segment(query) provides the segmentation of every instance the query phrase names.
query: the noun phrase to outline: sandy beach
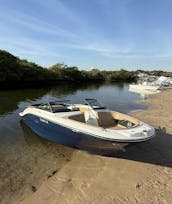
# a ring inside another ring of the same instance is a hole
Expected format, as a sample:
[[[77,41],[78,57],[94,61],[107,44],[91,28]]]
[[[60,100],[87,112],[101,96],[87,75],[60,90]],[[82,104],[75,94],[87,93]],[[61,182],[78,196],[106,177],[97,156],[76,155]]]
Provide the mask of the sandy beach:
[[[85,203],[90,204],[119,203],[162,204],[170,204],[172,199],[172,118],[172,88],[155,95],[143,102],[150,106],[147,110],[130,113],[132,115],[156,128],[156,137],[149,141],[127,148],[125,152],[119,152],[109,156],[103,156],[89,153],[84,151],[77,150],[73,150],[70,160],[64,164],[62,168],[44,181],[36,191],[32,193],[26,191],[24,195],[8,202],[9,203],[19,203],[19,199],[24,204],[45,204],[49,203],[54,204],[69,204]]]
[[[143,203],[171,203],[172,195],[172,112],[172,88],[151,97],[152,98],[146,101],[146,104],[151,107],[147,110],[131,113],[139,119],[150,124],[156,128],[157,132],[157,136],[149,142],[144,143],[131,147],[125,152],[112,156],[112,157],[90,154],[86,152],[77,150],[73,152],[72,159],[57,173],[51,178],[42,184],[38,191],[34,193],[23,201],[24,204],[37,203],[43,204],[50,203],[71,203],[75,204],[78,203]]]

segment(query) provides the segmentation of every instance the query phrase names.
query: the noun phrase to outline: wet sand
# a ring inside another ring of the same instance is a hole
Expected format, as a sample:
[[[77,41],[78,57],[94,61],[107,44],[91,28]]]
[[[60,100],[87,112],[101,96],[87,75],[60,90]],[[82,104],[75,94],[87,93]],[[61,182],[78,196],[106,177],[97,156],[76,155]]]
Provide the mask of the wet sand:
[[[27,126],[27,135],[26,142],[20,143],[20,142],[1,146],[0,163],[0,204],[9,204],[18,203],[25,198],[30,195],[40,187],[42,183],[53,176],[57,172],[69,161],[70,161],[73,150],[74,149],[70,148],[44,140],[33,134],[29,135],[30,131]],[[10,146],[13,145],[13,148]]]
[[[127,203],[154,204],[158,203],[167,204],[171,203],[172,197],[172,89],[169,89],[151,97],[150,99],[145,102],[151,107],[147,110],[130,113],[139,119],[155,127],[156,128],[157,136],[150,141],[132,146],[126,149],[126,152],[119,152],[112,155],[106,156],[97,155],[78,150],[75,150],[71,153],[69,162],[64,163],[62,168],[49,178],[45,179],[42,185],[33,193],[25,192],[22,196],[22,204],[45,204],[49,203],[54,204],[63,204],[92,203],[96,204],[113,203]],[[19,203],[20,198],[19,197],[8,202],[9,203]]]
[[[71,160],[58,172],[52,177],[42,184],[38,191],[27,197],[22,203],[27,204],[35,203],[40,204],[48,203],[55,204],[64,203],[68,204],[87,203],[137,203],[161,203],[166,204],[171,203],[172,197],[172,89],[169,89],[151,97],[152,98],[145,102],[151,107],[147,110],[136,112],[131,114],[155,127],[158,135],[150,141],[128,148],[126,152],[116,154],[109,156],[103,156],[91,154],[86,152],[77,150],[73,152]]]

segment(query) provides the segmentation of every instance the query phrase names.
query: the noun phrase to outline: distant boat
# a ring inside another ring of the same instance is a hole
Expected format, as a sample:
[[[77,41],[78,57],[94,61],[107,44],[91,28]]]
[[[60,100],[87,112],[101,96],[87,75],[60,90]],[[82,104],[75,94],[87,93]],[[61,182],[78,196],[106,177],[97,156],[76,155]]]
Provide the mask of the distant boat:
[[[139,74],[138,75],[138,83],[136,84],[131,84],[129,85],[129,89],[136,90],[146,90],[151,91],[162,90],[163,88],[172,84],[172,78],[170,77],[161,76],[159,77],[153,75],[141,74],[143,73]]]
[[[88,148],[93,147],[102,149],[107,148],[115,148],[115,144],[121,144],[141,142],[151,139],[155,134],[154,128],[145,123],[138,120],[130,116],[117,112],[109,110],[104,106],[100,104],[97,100],[93,99],[85,99],[86,104],[73,104],[68,101],[55,101],[51,102],[32,105],[28,107],[22,112],[18,115],[22,116],[24,122],[37,134],[42,137],[52,141],[55,141],[62,144],[74,147]]]
[[[130,92],[138,93],[142,99],[147,99],[148,97],[149,96],[160,92],[160,90],[156,90],[144,89],[132,88],[132,86],[130,86],[129,89]]]
[[[156,81],[156,82],[158,85],[167,86],[172,85],[172,78],[170,77],[160,76]]]
[[[153,84],[145,82],[141,84],[131,84],[129,85],[129,89],[145,90],[155,91],[163,89],[162,88],[162,86],[160,85],[156,85],[152,83]]]

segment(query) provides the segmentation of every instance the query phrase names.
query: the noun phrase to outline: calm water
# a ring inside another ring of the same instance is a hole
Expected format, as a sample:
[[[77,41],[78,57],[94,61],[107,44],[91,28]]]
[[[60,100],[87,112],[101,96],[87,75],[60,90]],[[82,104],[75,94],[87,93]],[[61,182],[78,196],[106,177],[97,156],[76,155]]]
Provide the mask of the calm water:
[[[36,102],[45,102],[50,100],[65,99],[69,99],[76,103],[83,103],[85,98],[94,98],[98,99],[110,109],[125,113],[127,113],[133,110],[142,109],[146,107],[143,105],[138,103],[140,97],[138,94],[132,93],[128,91],[128,84],[119,83],[117,84],[91,84],[79,85],[81,84],[73,85],[62,85],[51,88],[37,89],[13,90],[0,90],[0,147],[0,151],[4,150],[4,147],[10,146],[11,150],[17,145],[23,145],[23,143],[27,143],[28,136],[23,126],[20,121],[18,113],[24,109],[29,105]],[[30,141],[32,141],[32,135],[29,136]],[[3,154],[6,154],[7,149]],[[15,149],[16,154],[18,149]]]
[[[0,90],[0,193],[4,192],[3,196],[8,190],[13,196],[13,192],[17,189],[20,189],[25,184],[29,185],[36,180],[40,180],[36,177],[47,176],[51,173],[51,169],[59,169],[64,165],[66,161],[69,161],[74,150],[56,143],[47,141],[37,136],[21,123],[18,113],[30,104],[37,102],[44,102],[56,99],[70,99],[75,103],[82,103],[84,98],[97,98],[110,109],[125,113],[133,110],[146,108],[137,102],[140,98],[139,95],[128,91],[128,84],[119,84],[107,84],[99,85],[101,84],[81,85],[80,84],[74,85],[62,85],[51,88],[16,90]],[[6,199],[2,196],[2,199],[0,194],[0,200]]]
[[[117,84],[91,84],[79,85],[81,84],[73,85],[62,85],[51,88],[35,89],[13,90],[0,90],[0,141],[1,141],[0,145],[9,145],[14,143],[18,143],[25,139],[25,133],[23,130],[18,113],[23,110],[29,105],[36,102],[46,102],[50,100],[54,100],[69,99],[76,103],[83,103],[85,98],[95,98],[99,100],[104,104],[110,109],[125,113],[135,110],[139,109],[143,109],[146,107],[138,102],[140,98],[139,94],[128,92],[128,84],[119,83]]]

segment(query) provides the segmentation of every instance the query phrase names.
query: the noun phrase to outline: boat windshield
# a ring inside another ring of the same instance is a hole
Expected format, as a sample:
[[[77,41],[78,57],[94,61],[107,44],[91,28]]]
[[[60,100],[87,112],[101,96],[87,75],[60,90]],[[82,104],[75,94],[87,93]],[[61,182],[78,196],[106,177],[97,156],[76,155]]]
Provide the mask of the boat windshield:
[[[71,106],[70,100],[61,100],[59,101],[55,101],[49,102],[52,112],[56,113],[57,112],[68,112],[72,110],[67,107]]]
[[[35,104],[31,106],[35,106],[40,109],[41,109],[55,113],[60,112],[66,112],[78,110],[75,106],[76,105],[71,104],[70,101],[71,100],[62,100],[58,101],[54,101],[46,103],[39,104]]]
[[[85,99],[86,103],[93,109],[106,109],[106,107],[100,103],[100,102],[95,99]]]

